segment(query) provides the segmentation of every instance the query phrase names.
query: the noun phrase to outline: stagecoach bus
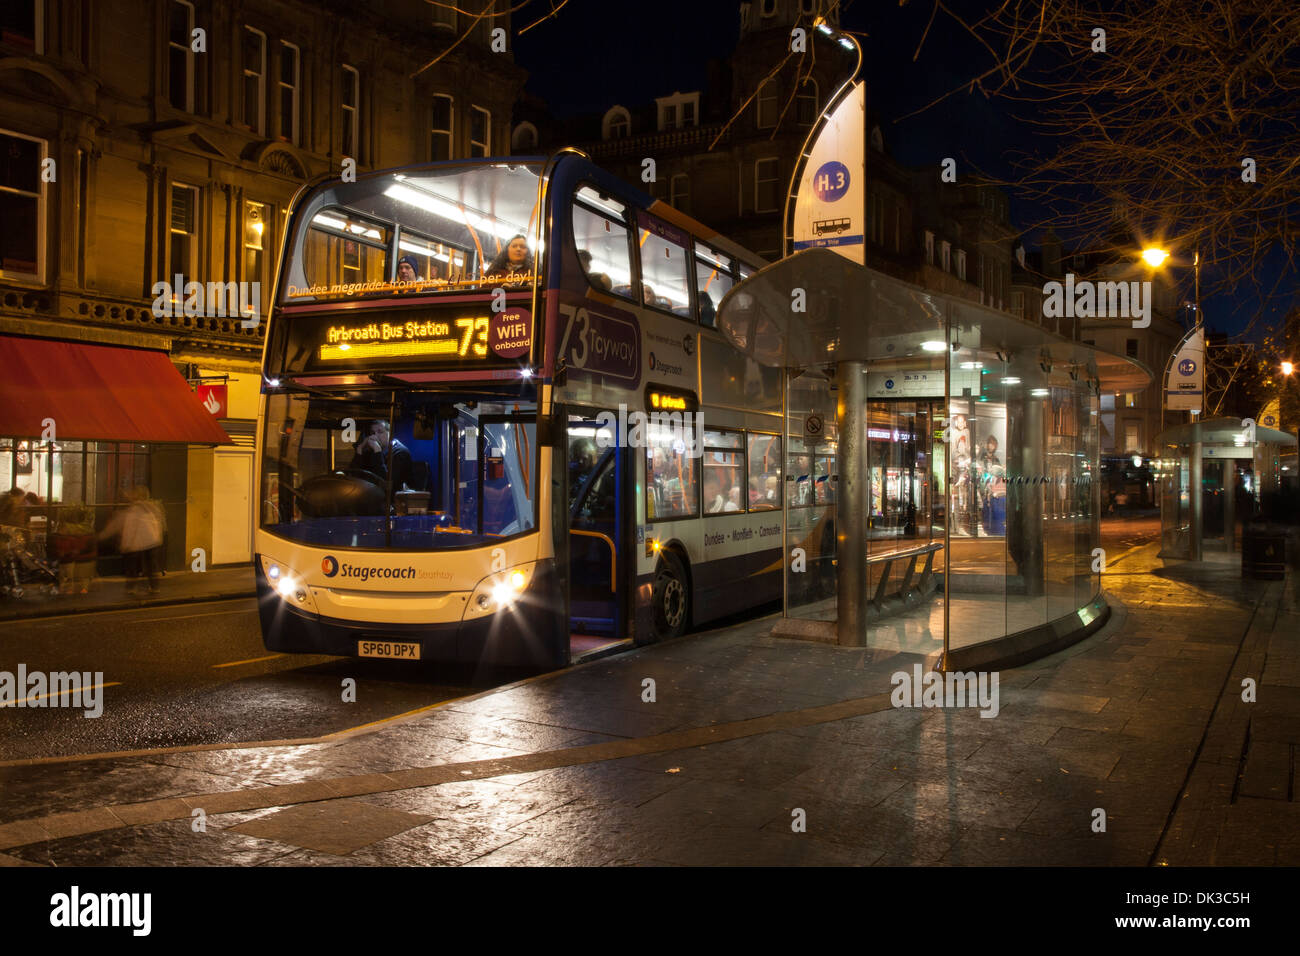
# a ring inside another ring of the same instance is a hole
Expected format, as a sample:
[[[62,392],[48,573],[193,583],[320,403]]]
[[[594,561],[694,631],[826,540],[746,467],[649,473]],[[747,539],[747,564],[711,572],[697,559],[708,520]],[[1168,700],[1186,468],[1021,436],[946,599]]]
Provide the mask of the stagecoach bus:
[[[616,642],[650,642],[781,596],[783,500],[812,478],[783,474],[780,372],[757,366],[713,327],[724,292],[763,264],[757,257],[681,213],[605,173],[574,149],[550,157],[454,160],[305,186],[290,207],[264,355],[258,458],[260,503],[254,560],[264,641],[269,650],[404,659],[561,665]]]

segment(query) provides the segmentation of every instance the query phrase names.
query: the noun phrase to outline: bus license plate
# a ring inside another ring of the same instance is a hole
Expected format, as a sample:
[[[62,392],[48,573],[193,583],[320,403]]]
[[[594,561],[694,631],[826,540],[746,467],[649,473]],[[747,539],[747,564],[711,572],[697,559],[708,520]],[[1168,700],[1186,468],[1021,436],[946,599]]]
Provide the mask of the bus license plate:
[[[358,642],[358,657],[408,660],[419,660],[421,656],[421,647],[419,643],[362,640]]]

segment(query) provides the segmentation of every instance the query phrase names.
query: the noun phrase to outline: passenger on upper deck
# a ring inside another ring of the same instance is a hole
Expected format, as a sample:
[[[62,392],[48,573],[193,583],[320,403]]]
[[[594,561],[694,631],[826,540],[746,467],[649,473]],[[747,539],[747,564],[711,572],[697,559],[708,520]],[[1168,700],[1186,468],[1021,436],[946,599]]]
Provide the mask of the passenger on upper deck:
[[[484,274],[484,279],[499,280],[504,287],[517,287],[523,285],[525,277],[531,277],[533,270],[533,257],[529,251],[526,237],[522,235],[515,235],[487,267]]]
[[[594,273],[592,270],[592,255],[590,251],[583,249],[577,252],[580,263],[585,271],[590,277],[594,284],[608,291],[613,289],[612,281],[609,276],[603,273]]]

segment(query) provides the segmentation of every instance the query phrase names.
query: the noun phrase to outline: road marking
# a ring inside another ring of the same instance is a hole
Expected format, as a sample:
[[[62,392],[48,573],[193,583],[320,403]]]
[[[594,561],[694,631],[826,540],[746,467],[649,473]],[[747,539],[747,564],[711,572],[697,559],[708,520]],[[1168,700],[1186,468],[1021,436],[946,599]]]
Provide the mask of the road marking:
[[[115,614],[131,614],[149,610],[155,610],[157,606],[140,607],[93,609],[81,612],[22,618],[8,618],[0,619],[0,624],[9,624],[14,623],[34,626],[56,626],[61,622],[74,618]],[[256,596],[252,594],[246,596],[232,597],[215,597],[209,600],[185,602],[184,606],[188,607],[205,604],[219,604],[237,601],[254,600]]]
[[[242,609],[240,610],[231,610],[207,612],[202,614],[196,614],[157,618],[143,619],[134,623],[145,623],[166,622],[189,619],[217,616],[225,614],[240,614],[255,613],[255,609]]]
[[[282,653],[278,653],[260,657],[212,665],[211,668],[225,668],[272,660],[287,656]]]
[[[0,707],[14,707],[33,701],[54,697],[61,697],[67,694],[110,687],[115,686],[120,686],[122,682],[106,682],[85,687],[71,688],[52,694],[36,694],[23,699],[4,703],[0,703]]]
[[[1130,548],[1114,559],[1106,560],[1107,567],[1113,566],[1132,554],[1137,551],[1152,546],[1158,542],[1153,541],[1149,541]]]

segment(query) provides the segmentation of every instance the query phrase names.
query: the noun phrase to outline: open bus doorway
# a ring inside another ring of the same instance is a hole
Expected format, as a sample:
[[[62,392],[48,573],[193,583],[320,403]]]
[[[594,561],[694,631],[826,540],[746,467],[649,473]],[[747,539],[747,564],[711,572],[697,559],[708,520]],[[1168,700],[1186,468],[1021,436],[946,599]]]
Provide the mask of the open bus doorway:
[[[598,420],[594,414],[569,415],[566,447],[569,530],[569,606],[570,658],[573,663],[607,653],[630,642],[627,626],[626,588],[619,588],[620,577],[626,575],[626,561],[631,553],[626,541],[628,522],[624,519],[632,500],[627,480],[628,455],[610,425]]]

